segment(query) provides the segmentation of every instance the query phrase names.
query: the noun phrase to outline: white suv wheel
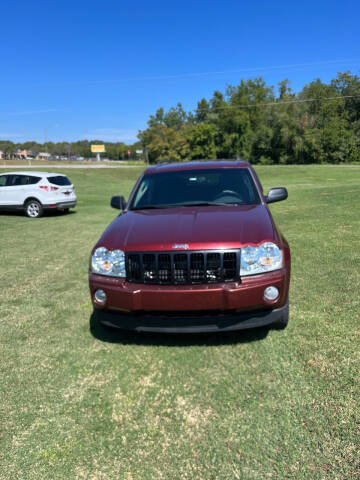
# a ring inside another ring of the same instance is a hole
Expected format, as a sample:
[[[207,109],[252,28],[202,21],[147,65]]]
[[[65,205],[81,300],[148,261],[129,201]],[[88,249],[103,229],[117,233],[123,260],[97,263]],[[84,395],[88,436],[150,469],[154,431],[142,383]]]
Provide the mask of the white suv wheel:
[[[28,217],[32,218],[36,218],[42,215],[42,208],[41,204],[37,201],[36,200],[32,200],[28,202],[26,206],[26,213]]]

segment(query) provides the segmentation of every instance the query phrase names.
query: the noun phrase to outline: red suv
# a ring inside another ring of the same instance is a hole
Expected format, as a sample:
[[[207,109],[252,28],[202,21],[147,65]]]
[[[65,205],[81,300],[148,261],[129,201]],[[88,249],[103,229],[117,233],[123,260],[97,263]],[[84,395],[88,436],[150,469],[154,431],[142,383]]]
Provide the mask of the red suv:
[[[247,162],[216,161],[212,162],[191,162],[179,164],[163,164],[148,168],[138,179],[127,202],[120,196],[111,198],[111,206],[123,211],[106,229],[91,253],[89,281],[95,317],[105,325],[140,331],[177,332],[227,331],[269,325],[278,328],[286,328],[289,314],[288,297],[290,274],[290,250],[287,242],[275,225],[267,204],[286,199],[288,194],[285,188],[274,188],[265,196],[260,182],[253,168]]]

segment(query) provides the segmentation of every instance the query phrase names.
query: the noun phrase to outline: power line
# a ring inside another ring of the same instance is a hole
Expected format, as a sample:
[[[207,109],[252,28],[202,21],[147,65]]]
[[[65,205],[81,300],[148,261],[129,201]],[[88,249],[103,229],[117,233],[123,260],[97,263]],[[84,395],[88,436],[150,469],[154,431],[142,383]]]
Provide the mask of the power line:
[[[209,107],[209,109],[205,108],[197,108],[192,111],[199,112],[203,111],[211,114],[214,110],[231,109],[238,109],[236,108],[242,109],[262,107],[273,106],[278,106],[288,104],[305,103],[310,102],[323,101],[327,101],[343,99],[356,98],[360,98],[360,95],[343,95],[345,96],[327,97],[295,100],[283,101],[276,101],[264,103],[251,104],[235,105],[230,105],[228,104],[223,106],[215,107]]]
[[[317,66],[324,66],[342,64],[360,64],[360,59],[345,59],[343,60],[335,60],[314,62],[308,63],[277,65],[240,69],[216,71],[198,72],[190,72],[171,75],[148,76],[108,80],[95,80],[87,82],[83,84],[95,84],[120,83],[130,81],[168,80],[175,79],[200,77],[217,75],[241,73],[249,73],[294,68],[303,68]],[[82,84],[84,82],[69,82],[66,84]]]
[[[360,65],[360,59],[344,59],[340,60],[334,60],[303,63],[265,66],[261,67],[248,68],[199,72],[187,72],[170,75],[161,75],[132,77],[117,79],[111,79],[85,80],[61,82],[46,82],[22,84],[30,87],[55,86],[72,86],[91,85],[112,84],[139,81],[155,81],[203,77],[207,77],[219,75],[262,72],[291,69],[300,69],[318,66],[326,66],[346,64],[347,65]]]

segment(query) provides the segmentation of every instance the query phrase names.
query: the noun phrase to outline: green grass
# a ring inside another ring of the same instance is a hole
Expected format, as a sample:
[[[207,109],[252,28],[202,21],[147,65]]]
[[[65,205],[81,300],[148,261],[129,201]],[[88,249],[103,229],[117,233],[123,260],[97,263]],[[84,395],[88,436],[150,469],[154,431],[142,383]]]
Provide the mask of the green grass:
[[[0,320],[1,358],[0,397],[0,479],[22,479],[184,479],[255,480],[276,479],[359,479],[359,330],[360,295],[359,242],[360,166],[337,167],[321,166],[257,167],[266,190],[272,186],[288,186],[289,200],[271,206],[274,217],[290,243],[292,252],[291,316],[288,328],[283,331],[258,330],[245,333],[180,337],[111,333],[93,323],[87,281],[88,253],[106,226],[117,214],[109,205],[110,195],[128,194],[140,170],[135,168],[112,170],[65,170],[76,186],[79,201],[76,213],[32,220],[20,215],[0,215]]]

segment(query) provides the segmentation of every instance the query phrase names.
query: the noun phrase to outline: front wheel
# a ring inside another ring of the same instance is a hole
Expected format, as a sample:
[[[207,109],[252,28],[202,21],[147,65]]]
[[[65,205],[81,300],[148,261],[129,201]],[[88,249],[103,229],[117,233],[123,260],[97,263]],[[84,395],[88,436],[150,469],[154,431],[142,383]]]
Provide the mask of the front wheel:
[[[25,208],[25,212],[28,217],[32,218],[36,218],[40,217],[43,213],[43,208],[41,204],[41,203],[36,200],[31,200],[26,204]]]

